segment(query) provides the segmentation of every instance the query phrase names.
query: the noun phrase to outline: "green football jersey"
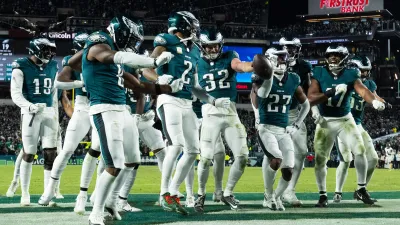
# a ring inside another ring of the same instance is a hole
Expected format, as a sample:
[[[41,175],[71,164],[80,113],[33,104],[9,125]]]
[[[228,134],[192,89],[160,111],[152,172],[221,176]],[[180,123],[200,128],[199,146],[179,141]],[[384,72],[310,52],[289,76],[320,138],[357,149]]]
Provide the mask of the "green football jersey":
[[[233,103],[237,101],[236,77],[237,73],[231,67],[231,61],[235,58],[239,58],[238,54],[234,51],[229,51],[221,54],[219,58],[214,61],[210,61],[204,58],[200,58],[198,65],[198,80],[201,87],[206,90],[209,94],[215,98],[230,98]]]
[[[327,90],[334,89],[337,85],[342,84],[347,84],[347,92],[337,95],[328,99],[327,103],[319,104],[318,107],[322,116],[327,117],[342,117],[348,114],[351,110],[350,105],[351,94],[354,89],[354,82],[360,78],[360,73],[358,69],[353,69],[345,68],[340,72],[339,76],[335,77],[329,73],[331,72],[325,67],[314,67],[312,79],[316,79],[319,83],[321,91],[326,92]]]
[[[273,79],[274,79],[270,93],[267,98],[258,97],[258,107],[260,120],[260,124],[265,124],[272,125],[285,128],[288,124],[288,114],[293,97],[296,90],[301,83],[300,78],[297,74],[291,72],[287,72],[281,81],[274,76]]]
[[[58,71],[58,65],[56,61],[52,60],[44,67],[40,67],[33,62],[29,57],[26,57],[15,60],[12,64],[12,69],[19,69],[23,72],[24,76],[22,93],[26,100],[34,104],[39,103],[46,103],[47,108],[53,106],[53,99],[54,81]]]
[[[312,65],[307,61],[301,59],[297,59],[296,62],[296,63],[293,67],[289,67],[289,71],[293,72],[299,75],[301,82],[300,86],[301,84],[302,88],[309,79],[309,74],[311,73],[312,69]],[[290,107],[290,110],[299,108],[298,107],[299,103],[296,98],[293,98],[292,103]],[[305,93],[307,93],[307,90],[304,90]]]
[[[359,95],[357,93],[353,92],[352,94],[351,103],[351,112],[355,121],[357,125],[361,124],[363,119],[365,106],[366,104],[365,100]],[[377,88],[377,87],[374,81],[372,80],[366,80],[362,83],[372,92],[375,92]]]
[[[125,88],[126,100],[126,105],[128,105],[131,109],[131,113],[135,114],[136,112],[137,96],[135,96],[135,93],[130,89]],[[145,102],[143,114],[150,110],[151,106],[151,96],[148,94],[147,93],[144,97]],[[135,69],[131,68],[127,66],[123,66],[124,71],[134,75],[136,73]],[[145,76],[141,76],[140,79],[142,81],[148,82],[146,78],[143,77]]]
[[[166,74],[170,75],[174,77],[172,81],[177,79],[182,78],[184,85],[182,90],[175,93],[171,93],[170,95],[180,98],[192,100],[192,95],[191,90],[194,83],[194,76],[196,72],[197,63],[200,57],[200,51],[196,45],[193,44],[190,50],[177,36],[164,33],[161,34],[157,35],[154,41],[154,47],[161,46],[166,48],[166,51],[171,52],[174,56],[169,63],[162,66],[157,69],[157,73],[160,75]]]
[[[192,106],[193,110],[195,113],[198,119],[201,119],[202,117],[202,107],[203,103],[198,99],[197,100],[193,102]]]
[[[112,64],[106,64],[95,61],[90,61],[86,59],[89,51],[89,48],[97,44],[106,44],[110,46],[112,50],[117,50],[110,36],[106,33],[102,31],[97,31],[90,35],[86,42],[82,58],[82,74],[89,100],[90,100],[90,105],[104,104],[125,105],[126,101],[122,67],[120,65]]]
[[[87,96],[86,88],[84,87],[80,88],[75,88],[74,91],[75,96],[79,95],[80,96]],[[76,80],[83,81],[82,73],[76,72],[78,71],[73,71],[72,73],[71,80]],[[62,66],[69,66],[68,63],[69,59],[73,56],[70,55],[65,57],[64,58],[62,62]]]

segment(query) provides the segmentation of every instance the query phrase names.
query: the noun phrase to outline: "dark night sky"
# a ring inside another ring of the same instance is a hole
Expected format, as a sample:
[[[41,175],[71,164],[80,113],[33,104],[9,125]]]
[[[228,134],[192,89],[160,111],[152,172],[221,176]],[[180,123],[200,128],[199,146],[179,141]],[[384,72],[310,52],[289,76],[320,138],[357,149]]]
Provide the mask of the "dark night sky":
[[[288,25],[296,22],[296,15],[307,14],[308,12],[308,0],[269,0],[269,19],[268,24],[269,22],[269,28],[278,27],[284,27]],[[384,8],[389,10],[397,20],[400,20],[400,0],[384,0]],[[375,1],[371,0],[369,1]]]

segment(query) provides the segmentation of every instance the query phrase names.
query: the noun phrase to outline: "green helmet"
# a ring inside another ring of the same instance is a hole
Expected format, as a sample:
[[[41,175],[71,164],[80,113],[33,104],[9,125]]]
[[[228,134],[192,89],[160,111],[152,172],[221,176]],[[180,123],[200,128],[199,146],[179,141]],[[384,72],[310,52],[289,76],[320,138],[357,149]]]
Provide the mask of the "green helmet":
[[[86,41],[89,36],[86,32],[80,32],[76,34],[76,35],[73,39],[73,47],[72,51],[77,52],[84,48],[85,44]]]
[[[196,42],[199,39],[200,35],[200,26],[199,22],[192,13],[191,13],[187,11],[181,11],[174,13],[169,17],[168,22],[168,32],[169,34],[173,34],[176,32],[181,32],[184,36],[184,40],[191,40]]]
[[[132,51],[137,52],[140,46],[144,39],[144,35],[142,22],[139,20],[131,20],[124,16],[114,17],[110,22],[110,24],[107,28],[115,44],[119,50],[128,51]]]
[[[222,53],[222,52],[224,41],[222,34],[214,29],[206,29],[201,31],[200,40],[204,57],[209,60],[214,60],[218,58]],[[207,52],[206,47],[208,45],[215,45],[213,44],[218,44],[219,49],[215,52]]]
[[[365,78],[369,77],[370,73],[370,71],[372,68],[371,62],[367,56],[356,56],[350,60],[349,63],[352,66],[354,66],[358,68],[362,73],[361,72],[361,77],[364,78]],[[367,71],[369,73],[364,73],[362,72]]]
[[[47,63],[52,60],[56,53],[56,47],[55,43],[51,42],[46,38],[36,38],[30,41],[28,51],[29,49],[29,54],[34,56],[38,59],[43,63]]]

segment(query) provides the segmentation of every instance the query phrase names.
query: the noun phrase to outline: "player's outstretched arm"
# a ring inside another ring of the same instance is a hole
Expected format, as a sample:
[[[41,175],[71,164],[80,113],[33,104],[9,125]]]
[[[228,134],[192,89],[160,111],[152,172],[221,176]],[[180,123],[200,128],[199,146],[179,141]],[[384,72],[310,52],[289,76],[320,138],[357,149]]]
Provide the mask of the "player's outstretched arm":
[[[297,118],[295,122],[296,125],[300,126],[300,125],[304,120],[308,114],[308,113],[310,110],[310,104],[301,86],[298,86],[296,90],[294,95],[300,104],[299,116]]]
[[[70,66],[66,65],[65,64],[62,70],[58,75],[56,78],[55,83],[55,88],[61,89],[64,90],[70,90],[76,88],[80,88],[84,86],[84,85],[83,81],[76,80],[72,80],[71,78],[72,76],[73,70]]]
[[[156,82],[158,78],[158,74],[156,73],[154,69],[146,68],[147,69],[142,69],[142,73],[141,74],[148,80],[154,82]],[[162,46],[157,46],[153,51],[151,55],[150,56],[151,58],[155,58],[159,57],[162,53],[166,51],[166,48]]]
[[[253,70],[252,62],[243,62],[239,59],[237,58],[233,58],[231,62],[231,68],[237,72],[252,72]]]
[[[172,87],[169,85],[162,85],[146,82],[142,82],[130,73],[125,72],[123,73],[124,83],[125,87],[130,89],[136,92],[138,92],[155,95],[166,94],[172,93],[173,91]]]
[[[317,80],[315,79],[311,79],[311,84],[308,90],[308,94],[307,95],[311,106],[317,105],[323,103],[327,101],[329,97],[333,97],[328,95],[330,95],[330,93],[321,93],[320,88],[320,86]],[[332,90],[334,90],[333,88]],[[334,95],[334,92],[333,93]]]
[[[372,106],[376,109],[380,111],[385,109],[385,105],[384,102],[382,102],[376,99],[375,95],[364,85],[360,79],[357,79],[354,84],[354,88],[357,93],[358,94],[368,103],[372,104]]]
[[[73,108],[67,96],[67,91],[63,90],[61,102],[65,113],[66,113],[69,118],[71,118],[73,113]]]

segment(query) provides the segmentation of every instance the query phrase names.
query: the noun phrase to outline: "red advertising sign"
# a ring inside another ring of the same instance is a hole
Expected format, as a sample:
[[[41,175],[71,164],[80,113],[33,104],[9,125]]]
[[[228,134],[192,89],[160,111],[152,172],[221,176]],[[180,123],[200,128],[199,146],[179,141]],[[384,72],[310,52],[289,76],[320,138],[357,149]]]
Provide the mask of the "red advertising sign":
[[[344,13],[364,12],[368,11],[381,10],[383,9],[383,0],[309,0],[309,15],[335,14]]]

